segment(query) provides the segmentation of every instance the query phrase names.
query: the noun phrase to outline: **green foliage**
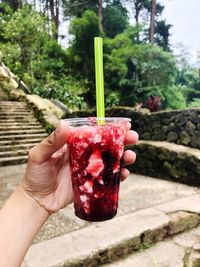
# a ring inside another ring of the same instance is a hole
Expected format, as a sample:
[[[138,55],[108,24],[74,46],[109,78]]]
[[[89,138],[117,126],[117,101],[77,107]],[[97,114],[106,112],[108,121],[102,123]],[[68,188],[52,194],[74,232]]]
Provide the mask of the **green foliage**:
[[[152,243],[143,243],[141,244],[140,245],[139,250],[142,251],[143,251],[150,248],[151,246],[152,248]]]
[[[193,101],[193,100],[199,98],[200,100],[200,90],[197,90],[193,88],[189,87],[186,87],[185,85],[180,87],[182,87],[182,92],[186,100],[187,104],[188,104]]]
[[[4,32],[5,44],[1,45],[1,49],[3,56],[3,60],[7,61],[12,64],[14,70],[16,70],[18,75],[24,79],[23,73],[29,72],[29,76],[32,76],[32,67],[33,59],[37,58],[40,53],[40,50],[45,39],[48,36],[45,29],[45,21],[43,17],[37,12],[32,10],[30,6],[26,5],[21,9],[17,9],[19,10],[13,13],[10,19],[4,27]],[[14,58],[7,58],[8,48],[12,54],[16,53],[18,60],[18,66],[15,66],[15,62]],[[6,46],[9,45],[9,48]]]
[[[128,16],[127,11],[122,5],[120,1],[115,0],[113,3],[107,5],[103,10],[103,26],[104,32],[105,32],[107,37],[112,38],[118,34],[121,33],[127,28],[128,24]]]
[[[82,17],[82,16],[86,10],[98,11],[97,10],[97,6],[98,2],[95,0],[91,0],[87,1],[83,0],[75,0],[77,1],[71,0],[63,0],[63,5],[64,13],[65,17],[70,18],[78,17],[78,18]]]
[[[53,79],[51,75],[49,73],[48,75],[48,79],[44,86],[42,88],[40,84],[36,84],[34,87],[34,93],[38,94],[43,97],[53,99],[57,99],[64,103],[69,108],[73,109],[73,110],[86,108],[86,104],[82,95],[85,91],[86,90],[83,86],[81,81],[74,80],[72,77],[65,77],[58,80]]]
[[[136,103],[145,101],[151,95],[159,95],[162,100],[162,107],[172,109],[199,106],[200,90],[200,74],[199,69],[190,66],[184,52],[179,59],[175,58],[170,51],[169,38],[171,25],[159,19],[164,7],[158,3],[156,9],[156,32],[154,45],[147,44],[148,29],[145,25],[149,24],[151,5],[151,0],[134,0],[134,5],[135,17],[137,25],[133,27],[128,24],[127,10],[121,0],[105,0],[103,7],[103,24],[104,32],[99,32],[98,1],[94,0],[85,1],[81,0],[62,0],[65,15],[71,18],[69,31],[70,37],[69,48],[62,48],[54,39],[54,28],[45,16],[45,12],[37,12],[31,4],[27,5],[26,1],[16,0],[7,0],[0,4],[0,59],[4,61],[18,77],[24,80],[33,92],[45,97],[59,100],[66,104],[69,108],[77,110],[95,106],[95,84],[94,61],[94,36],[104,36],[104,68],[105,90],[105,103],[107,108],[118,105],[127,105],[132,106]],[[41,1],[43,8],[45,1]]]
[[[89,104],[94,104],[95,94],[95,84],[94,61],[94,36],[101,36],[100,31],[98,25],[98,18],[96,14],[92,11],[86,11],[81,18],[76,18],[71,22],[69,32],[73,35],[73,39],[70,46],[67,51],[68,62],[69,70],[72,76],[82,80],[87,88],[89,88],[87,93],[85,96]]]
[[[133,26],[129,26],[124,32],[115,36],[115,38],[108,38],[104,39],[104,50],[106,54],[110,54],[113,50],[121,48],[125,46],[127,47],[132,46],[132,45],[137,43],[137,35],[140,30],[140,28],[138,25],[134,27]]]
[[[0,60],[4,61],[6,65],[8,65],[12,70],[15,73],[19,76],[22,77],[23,73],[22,68],[22,66],[20,62],[21,56],[21,52],[17,44],[13,44],[9,42],[5,43],[0,43]]]
[[[120,104],[123,104],[132,106],[136,102],[145,100],[152,92],[152,88],[158,88],[162,97],[164,89],[174,83],[176,68],[176,64],[172,55],[162,50],[161,48],[154,46],[142,44],[134,44],[132,40],[128,37],[127,33],[115,37],[114,39],[110,40],[106,43],[109,54],[105,56],[105,77],[106,87],[112,90],[121,92]]]
[[[10,6],[3,2],[4,3],[0,3],[0,15],[1,13],[0,18],[0,39],[2,43],[4,40],[4,28],[10,19],[11,15],[12,15],[13,11],[10,7]]]
[[[116,106],[119,105],[120,101],[120,93],[115,91],[108,91],[107,93],[106,91],[105,98],[105,104],[106,108],[111,108]]]
[[[21,6],[22,8],[23,2],[23,0],[6,0],[2,1],[4,5],[5,2],[10,8],[11,9],[14,11],[17,11]]]
[[[175,81],[174,80],[174,75],[176,72],[176,66],[175,61],[172,55],[166,52],[165,52],[160,48],[155,46],[145,45],[138,45],[135,47],[135,51],[133,51],[134,55],[135,56],[133,56],[136,61],[136,67],[138,68],[139,72],[139,77],[140,79],[142,75],[143,82],[143,86],[162,85],[166,85],[170,84]]]
[[[93,11],[86,11],[81,18],[76,18],[71,22],[69,31],[74,37],[68,50],[68,55],[70,64],[72,70],[76,75],[79,74],[86,78],[90,80],[90,77],[94,77],[94,36],[100,36],[100,33],[98,25],[98,18]]]
[[[200,99],[200,69],[189,64],[189,60],[191,56],[183,45],[181,45],[177,48],[179,48],[179,52],[176,56],[176,60],[178,69],[175,83],[179,85],[182,89],[182,92],[186,100],[188,108],[189,107],[193,107],[197,106],[198,108],[199,101],[198,103],[198,99]],[[198,61],[197,64],[199,65]]]
[[[115,35],[124,31],[128,25],[128,13],[127,9],[123,6],[121,1],[119,0],[108,0],[103,2],[102,14],[103,18],[103,27],[105,32],[107,36],[112,38]],[[98,16],[99,9],[98,2],[99,1],[93,0],[86,1],[80,0],[75,1],[71,0],[63,0],[64,15],[68,18],[82,18],[84,15],[86,11],[91,11]]]
[[[186,100],[184,96],[182,91],[182,87],[174,85],[167,88],[163,91],[164,101],[163,105],[165,108],[172,109],[183,109],[187,107],[186,102]]]
[[[33,61],[33,67],[36,79],[42,79],[46,82],[49,78],[50,77],[46,77],[46,73],[51,73],[51,74],[55,80],[61,77],[67,73],[66,62],[66,52],[55,40],[49,39],[50,40],[46,41],[41,49],[41,54],[39,55],[37,60]]]
[[[19,78],[23,79],[32,90],[33,92],[42,96],[63,101],[70,108],[76,109],[85,107],[85,102],[82,95],[85,90],[84,84],[69,76],[67,57],[67,53],[51,36],[49,32],[51,30],[48,25],[45,17],[41,16],[38,12],[32,10],[30,6],[25,5],[22,9],[19,9],[11,15],[9,20],[4,27],[4,33],[5,41],[0,44],[0,52],[1,58]]]
[[[155,34],[155,42],[166,51],[170,51],[169,42],[170,33],[169,32],[172,26],[173,25],[167,24],[165,20],[161,20],[156,23]]]
[[[200,91],[200,74],[198,69],[196,68],[191,67],[187,65],[185,66],[182,67],[184,68],[179,69],[178,74],[177,72],[176,82],[181,85],[185,85],[184,86],[196,89]]]
[[[200,98],[194,98],[188,105],[189,108],[200,108]]]

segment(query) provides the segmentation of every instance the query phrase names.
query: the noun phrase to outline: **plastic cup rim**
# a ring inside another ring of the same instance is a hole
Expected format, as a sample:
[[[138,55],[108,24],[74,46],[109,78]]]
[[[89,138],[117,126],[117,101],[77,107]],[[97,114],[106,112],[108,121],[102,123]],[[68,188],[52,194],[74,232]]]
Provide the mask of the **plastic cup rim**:
[[[97,117],[99,118],[95,117],[85,117],[81,118],[71,118],[65,119],[63,120],[70,124],[77,124],[75,125],[79,124],[83,125],[84,124],[91,124],[92,126],[92,123],[97,122],[105,121],[105,123],[120,122],[131,122],[131,119],[126,117]]]

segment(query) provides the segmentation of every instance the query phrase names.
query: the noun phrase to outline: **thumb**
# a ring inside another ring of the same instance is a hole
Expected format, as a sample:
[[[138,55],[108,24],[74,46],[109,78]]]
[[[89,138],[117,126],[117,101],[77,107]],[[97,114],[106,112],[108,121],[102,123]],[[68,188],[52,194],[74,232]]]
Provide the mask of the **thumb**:
[[[51,158],[52,155],[66,143],[67,137],[67,136],[69,132],[68,124],[64,121],[61,120],[55,131],[54,131],[46,138],[43,141],[32,148],[29,153],[29,160],[33,163],[41,164],[42,163],[47,160]]]

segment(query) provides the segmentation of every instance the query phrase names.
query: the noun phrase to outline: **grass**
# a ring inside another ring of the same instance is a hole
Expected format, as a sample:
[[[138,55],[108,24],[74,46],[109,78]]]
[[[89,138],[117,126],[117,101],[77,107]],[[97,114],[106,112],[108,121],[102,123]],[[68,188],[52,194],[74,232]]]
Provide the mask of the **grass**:
[[[151,247],[153,245],[150,243],[142,243],[139,248],[140,252],[141,251],[145,250]]]

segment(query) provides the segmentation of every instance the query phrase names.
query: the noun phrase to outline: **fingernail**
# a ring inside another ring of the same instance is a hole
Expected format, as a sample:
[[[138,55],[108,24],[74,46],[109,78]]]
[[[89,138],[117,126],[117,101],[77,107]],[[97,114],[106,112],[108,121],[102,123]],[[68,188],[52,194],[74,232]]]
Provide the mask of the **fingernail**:
[[[65,152],[69,149],[68,148],[67,143],[66,145],[65,143],[62,149],[64,153]]]
[[[129,170],[127,168],[126,170],[126,175],[129,176],[130,174]]]

